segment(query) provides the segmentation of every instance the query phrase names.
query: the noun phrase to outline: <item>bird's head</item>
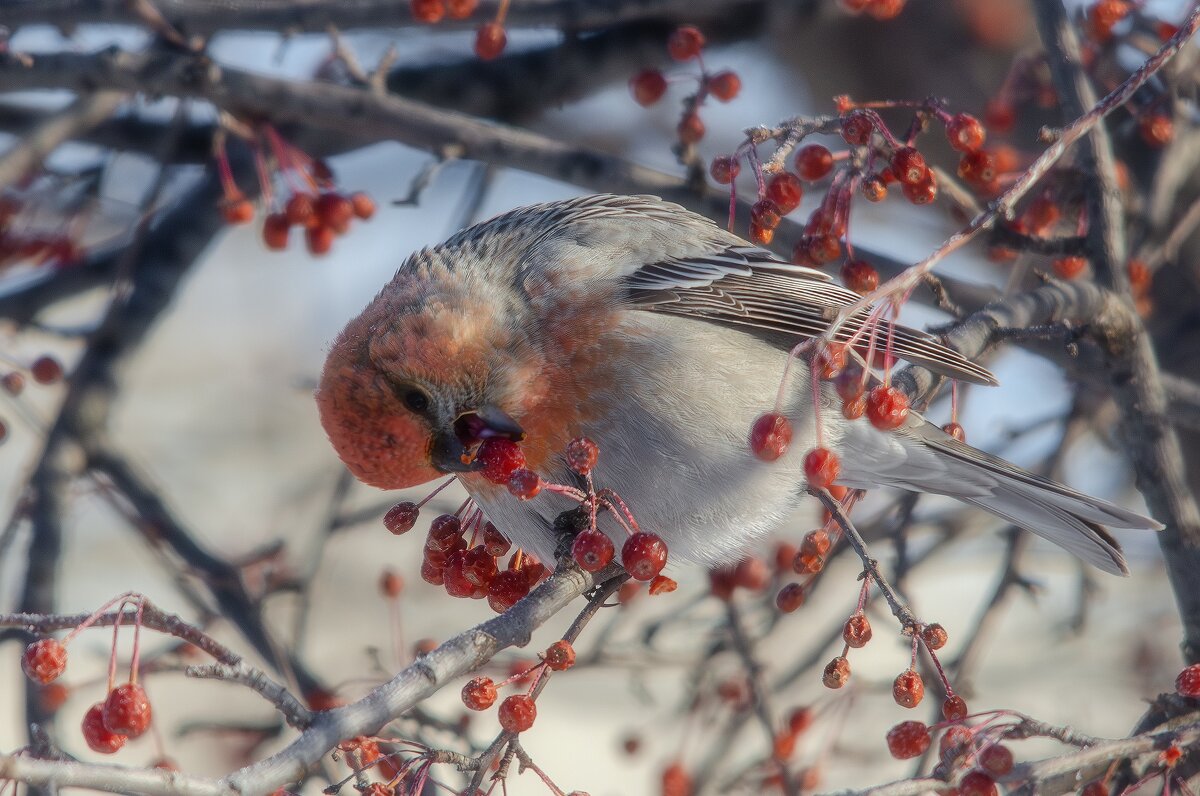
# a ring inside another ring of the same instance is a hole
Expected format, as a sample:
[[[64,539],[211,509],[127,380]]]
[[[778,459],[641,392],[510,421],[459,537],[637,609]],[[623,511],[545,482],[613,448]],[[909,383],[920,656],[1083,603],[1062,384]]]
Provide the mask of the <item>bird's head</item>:
[[[472,471],[471,451],[483,439],[497,436],[520,440],[525,433],[509,412],[520,413],[513,384],[518,376],[513,355],[505,349],[505,336],[486,309],[458,299],[424,295],[418,301],[406,300],[392,284],[357,318],[350,322],[334,342],[325,364],[316,398],[322,423],[337,454],[355,476],[367,484],[388,490],[416,486],[446,474]]]

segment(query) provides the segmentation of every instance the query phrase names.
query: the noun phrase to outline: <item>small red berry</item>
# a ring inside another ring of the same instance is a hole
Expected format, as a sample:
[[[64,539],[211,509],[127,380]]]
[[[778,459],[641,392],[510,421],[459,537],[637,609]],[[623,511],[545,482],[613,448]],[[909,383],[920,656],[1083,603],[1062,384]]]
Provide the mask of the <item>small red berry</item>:
[[[1170,116],[1163,113],[1151,113],[1143,116],[1139,122],[1139,133],[1145,143],[1152,148],[1163,148],[1173,140],[1173,122]]]
[[[498,58],[506,47],[507,37],[504,27],[498,23],[493,21],[484,24],[477,30],[474,48],[476,55],[481,59],[486,61]]]
[[[899,705],[906,708],[914,708],[922,701],[924,694],[924,684],[920,675],[915,670],[909,669],[900,673],[893,682],[893,699]]]
[[[444,585],[444,567],[433,564],[427,559],[422,562],[420,573],[422,580],[430,584],[439,586]]]
[[[221,206],[221,213],[226,222],[232,224],[243,224],[248,223],[253,219],[255,211],[252,203],[247,199],[243,197],[225,200]]]
[[[651,581],[648,591],[651,596],[670,593],[676,591],[678,587],[678,583],[673,579],[663,575],[657,575]]]
[[[498,574],[498,570],[495,558],[488,553],[483,545],[476,545],[465,552],[463,556],[463,566],[462,571],[465,578],[475,586],[486,589],[490,583]]]
[[[435,518],[431,524],[426,542],[427,548],[440,551],[449,551],[453,549],[458,541],[462,539],[463,528],[457,515],[443,514]]]
[[[541,490],[542,482],[539,476],[531,470],[523,468],[519,468],[510,475],[507,485],[508,491],[515,496],[522,500],[527,500],[536,496]]]
[[[588,475],[594,468],[598,460],[599,450],[595,442],[586,437],[577,437],[569,442],[566,449],[566,460],[569,467],[581,475]]]
[[[937,180],[933,171],[927,169],[921,181],[914,183],[903,182],[901,186],[902,193],[909,202],[916,205],[928,204],[934,201],[937,195]]]
[[[863,260],[853,259],[845,261],[841,270],[841,278],[847,288],[861,295],[866,295],[877,289],[879,285],[879,273],[871,264]]]
[[[942,707],[942,715],[946,721],[959,721],[968,715],[968,708],[964,699],[960,696],[956,694],[946,698],[943,702]]]
[[[644,532],[637,532],[628,537],[623,545],[621,553],[623,566],[635,580],[648,581],[658,575],[666,564],[668,552],[665,542],[657,535]]]
[[[419,506],[412,502],[406,501],[397,504],[387,511],[383,518],[383,523],[386,529],[394,535],[402,535],[413,528],[419,516]]]
[[[264,220],[262,234],[264,243],[268,249],[278,251],[287,249],[290,225],[286,216],[282,213],[271,213]]]
[[[1010,132],[1016,124],[1016,112],[1012,104],[1001,99],[995,98],[988,100],[985,106],[984,119],[987,128],[996,133],[1003,134]]]
[[[373,199],[367,194],[363,192],[357,192],[349,196],[354,215],[358,218],[364,220],[370,219],[376,213],[376,205]]]
[[[394,571],[386,568],[382,573],[380,579],[380,591],[387,597],[391,599],[395,599],[399,597],[403,591],[404,585],[404,581],[403,577]]]
[[[730,184],[737,177],[740,172],[740,163],[735,157],[729,156],[718,156],[713,159],[710,165],[710,174],[716,183],[724,185]]]
[[[842,413],[845,418],[849,420],[854,420],[862,417],[865,413],[867,405],[867,397],[864,395],[854,399],[843,401]]]
[[[942,431],[960,442],[965,442],[965,431],[962,425],[956,422],[951,422],[942,426]]]
[[[19,371],[12,371],[0,377],[0,387],[9,394],[15,396],[20,395],[24,388],[25,382],[24,376]]]
[[[765,227],[752,221],[749,226],[748,238],[752,241],[762,246],[769,246],[773,240],[774,234],[774,228],[769,227]]]
[[[870,175],[863,180],[861,187],[862,195],[869,201],[874,203],[882,201],[886,198],[888,191],[887,185],[882,178],[876,175]]]
[[[822,682],[827,688],[834,689],[840,689],[848,682],[850,675],[850,666],[847,658],[843,656],[838,656],[831,660],[826,666],[823,673]]]
[[[964,113],[959,113],[948,122],[946,128],[946,136],[951,147],[960,152],[967,152],[977,150],[983,145],[986,136],[982,123],[972,115]]]
[[[776,461],[785,453],[789,446],[793,435],[792,425],[788,418],[779,413],[766,413],[757,418],[752,427],[750,437],[750,447],[755,456],[763,461],[770,462]]]
[[[638,73],[631,78],[629,83],[631,92],[637,103],[643,107],[647,107],[658,102],[666,92],[668,85],[666,79],[662,73],[653,69],[647,69]]]
[[[439,22],[443,17],[445,13],[445,6],[443,0],[411,0],[410,7],[412,15],[415,20],[429,24],[433,24]]]
[[[891,161],[891,169],[901,183],[916,185],[922,182],[929,170],[923,157],[919,151],[912,147],[898,147],[893,154]]]
[[[778,213],[785,215],[796,209],[799,205],[803,197],[803,187],[800,179],[790,172],[782,172],[772,177],[767,184],[766,198],[775,204]]]
[[[106,729],[113,733],[136,739],[147,730],[150,724],[152,712],[148,698],[141,684],[129,682],[117,686],[110,691],[103,705],[103,722]]]
[[[684,25],[673,31],[668,40],[668,51],[673,60],[684,61],[697,57],[706,43],[705,37],[698,28],[688,25]]]
[[[330,227],[321,225],[306,228],[305,232],[306,246],[311,255],[323,255],[329,252],[332,247],[334,236],[334,230]]]
[[[823,264],[832,262],[841,256],[841,245],[837,237],[832,234],[818,234],[811,236],[808,249],[810,257],[818,264]]]
[[[661,796],[693,796],[694,791],[692,779],[680,763],[674,761],[664,769],[661,780]]]
[[[827,448],[819,447],[809,451],[804,460],[804,470],[809,487],[815,489],[823,489],[829,487],[839,474],[840,466],[839,457]]]
[[[998,792],[994,780],[982,771],[974,770],[969,772],[960,780],[958,788],[960,796],[997,796]]]
[[[1176,679],[1175,684],[1176,691],[1182,696],[1192,698],[1200,698],[1200,662],[1189,666],[1182,670]]]
[[[799,609],[804,603],[806,596],[805,591],[802,585],[798,583],[790,583],[782,588],[776,596],[776,605],[779,610],[784,613],[790,613]]]
[[[482,467],[479,471],[485,478],[493,483],[501,485],[507,484],[509,479],[516,470],[523,468],[526,462],[524,454],[517,443],[505,438],[494,437],[483,440],[474,459]]]
[[[502,613],[510,608],[530,592],[530,584],[527,574],[522,571],[512,570],[504,570],[496,574],[487,587],[487,596],[490,607],[498,613]]]
[[[559,640],[550,645],[545,652],[544,657],[548,668],[555,671],[562,671],[570,668],[575,664],[576,654],[571,643],[565,640]]]
[[[996,743],[981,750],[978,758],[980,767],[992,776],[999,777],[1005,776],[1013,769],[1014,761],[1013,753],[1004,745]]]
[[[511,542],[501,534],[494,524],[489,521],[485,523],[483,531],[483,544],[488,553],[494,557],[499,557],[505,555],[511,547]]]
[[[781,220],[781,208],[773,201],[769,199],[761,199],[754,204],[751,209],[751,222],[769,230],[773,230],[777,227]]]
[[[881,430],[893,430],[902,426],[909,416],[909,402],[906,394],[897,388],[878,384],[870,393],[867,399],[866,414],[872,425]]]
[[[917,721],[904,721],[891,728],[887,734],[887,744],[891,755],[897,759],[908,759],[917,757],[923,754],[930,745],[931,741],[928,729],[924,723]]]
[[[739,94],[741,87],[741,81],[738,75],[731,71],[723,71],[709,78],[707,82],[707,90],[721,102],[729,102]]]
[[[799,551],[801,555],[822,556],[827,554],[831,546],[831,541],[828,534],[824,530],[818,529],[807,533],[803,540]]]
[[[944,627],[936,622],[923,627],[920,633],[922,640],[930,650],[939,650],[947,643],[948,635]]]
[[[795,159],[795,168],[800,177],[805,180],[812,181],[818,180],[828,174],[832,168],[833,162],[832,154],[825,146],[818,144],[812,144],[802,147],[797,153]]]
[[[1060,279],[1069,280],[1076,278],[1084,272],[1087,267],[1088,262],[1086,258],[1079,256],[1065,256],[1054,260],[1052,266],[1054,272]]]
[[[1051,197],[1043,195],[1034,199],[1024,214],[1023,219],[1030,234],[1040,236],[1050,231],[1061,215],[1058,205]]]
[[[537,714],[535,701],[530,696],[522,694],[508,696],[501,704],[498,713],[498,717],[501,725],[505,731],[515,733],[523,732],[532,727]]]
[[[289,224],[294,226],[307,227],[316,223],[317,219],[314,196],[307,193],[296,193],[291,196],[285,206],[284,214]]]
[[[464,705],[469,709],[475,711],[482,711],[491,707],[497,699],[498,694],[496,685],[492,679],[481,675],[469,681],[462,687],[461,696]]]
[[[35,382],[42,385],[48,385],[58,382],[63,376],[63,367],[57,359],[48,355],[43,355],[35,360],[30,367],[30,373]]]
[[[696,112],[692,111],[685,114],[681,119],[677,127],[677,133],[679,140],[685,144],[694,144],[700,141],[704,136],[706,131],[706,127]]]
[[[449,16],[454,19],[461,20],[470,17],[475,11],[478,4],[478,0],[446,0],[446,5]]]
[[[732,575],[734,585],[749,591],[761,591],[769,585],[770,579],[770,570],[763,558],[749,557],[739,561],[734,568]]]
[[[608,565],[612,561],[615,551],[614,546],[610,538],[605,534],[597,530],[586,530],[577,535],[572,546],[572,556],[581,568],[589,572],[596,572]]]
[[[67,651],[64,645],[56,639],[50,638],[43,638],[29,644],[24,651],[22,658],[22,668],[25,674],[30,680],[45,685],[57,679],[64,672],[67,662]]]
[[[100,754],[113,754],[122,748],[127,740],[126,736],[111,732],[105,726],[103,718],[103,703],[97,703],[88,710],[83,719],[81,729],[85,740],[90,749]]]
[[[866,645],[871,639],[873,635],[873,630],[866,616],[861,613],[854,613],[846,622],[843,629],[843,639],[847,645],[853,648],[860,648]]]
[[[348,228],[354,216],[354,207],[348,198],[336,192],[325,192],[318,197],[314,208],[321,226],[325,227],[338,234],[344,233]]]
[[[993,182],[997,176],[997,168],[995,155],[987,150],[979,149],[964,154],[959,162],[957,170],[959,177],[974,186],[979,187],[985,186]]]
[[[841,133],[844,140],[850,145],[864,145],[869,142],[873,129],[873,124],[870,118],[864,112],[856,111],[844,117],[841,122]]]

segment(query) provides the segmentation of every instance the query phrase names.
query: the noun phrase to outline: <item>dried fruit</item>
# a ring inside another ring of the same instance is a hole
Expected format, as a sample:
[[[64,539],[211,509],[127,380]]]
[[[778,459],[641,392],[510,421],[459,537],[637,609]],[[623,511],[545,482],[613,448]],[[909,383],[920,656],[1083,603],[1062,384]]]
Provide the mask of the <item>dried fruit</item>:
[[[397,504],[386,512],[383,518],[383,524],[388,531],[395,535],[402,535],[413,528],[419,516],[420,510],[418,505],[412,502],[405,501]]]
[[[648,581],[658,575],[666,564],[668,552],[665,542],[655,534],[643,532],[637,532],[628,537],[622,547],[622,564],[635,580]]]
[[[668,85],[665,77],[658,70],[648,69],[634,75],[630,80],[630,90],[638,104],[647,107],[659,101],[666,92]]]
[[[65,669],[67,662],[67,651],[64,645],[54,638],[43,638],[28,644],[22,656],[22,668],[25,674],[30,680],[44,685],[50,683],[59,677]]]
[[[106,729],[115,734],[136,738],[143,734],[150,725],[152,713],[150,704],[145,691],[141,685],[133,682],[129,682],[117,686],[110,691],[103,705],[103,722]]]
[[[482,711],[492,707],[498,696],[497,688],[492,678],[481,676],[468,681],[462,688],[461,697],[464,704],[469,710]]]
[[[823,673],[822,681],[825,686],[831,689],[838,689],[844,686],[850,677],[850,666],[847,658],[843,656],[838,656],[831,660],[826,666]]]
[[[501,725],[505,731],[516,733],[524,732],[532,726],[536,718],[536,704],[530,696],[522,694],[508,696],[501,704],[498,713],[498,717]]]
[[[914,669],[909,669],[900,673],[895,679],[893,685],[893,698],[898,705],[908,708],[914,708],[922,701],[924,694],[924,683],[919,674]]]
[[[103,754],[112,754],[120,750],[126,743],[126,736],[115,733],[106,728],[102,717],[103,709],[103,703],[97,703],[88,710],[83,719],[81,727],[84,738],[89,748],[93,751]]]
[[[559,640],[550,645],[544,654],[545,661],[549,669],[556,671],[563,671],[574,665],[576,654],[571,643],[565,640]]]
[[[781,414],[772,412],[764,414],[757,418],[752,427],[750,437],[750,447],[755,456],[763,461],[772,462],[780,458],[786,451],[791,441],[793,434],[792,426],[788,418]]]
[[[863,613],[854,613],[846,622],[843,628],[843,641],[852,648],[862,648],[872,639],[873,631],[868,619]]]
[[[897,759],[908,759],[920,756],[927,750],[931,742],[928,729],[924,723],[917,721],[904,721],[891,728],[887,734],[887,744],[891,755]]]

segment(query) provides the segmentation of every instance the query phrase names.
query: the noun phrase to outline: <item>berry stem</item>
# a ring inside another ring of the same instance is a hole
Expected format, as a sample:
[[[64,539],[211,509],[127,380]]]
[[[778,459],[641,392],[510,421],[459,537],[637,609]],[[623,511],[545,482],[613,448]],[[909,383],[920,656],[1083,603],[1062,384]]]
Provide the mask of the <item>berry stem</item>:
[[[213,139],[213,153],[217,166],[218,174],[226,199],[232,200],[243,196],[234,179],[226,150],[226,142],[227,136],[224,129],[219,129]]]
[[[418,509],[422,507],[438,494],[457,480],[457,476],[452,476],[435,488],[416,504]]]
[[[119,628],[126,604],[123,602],[116,613],[116,618],[113,625],[113,633],[110,652],[106,693],[112,691],[115,686],[116,671],[117,665],[117,647],[119,636]]]
[[[136,592],[129,591],[121,594],[109,600],[101,606],[84,621],[76,626],[62,639],[61,643],[65,646],[78,634],[89,627],[97,621],[106,611],[119,602],[123,603],[128,601],[133,598],[137,598],[141,599],[141,595]]]
[[[142,628],[142,624],[144,607],[144,600],[139,599],[137,603],[137,610],[135,618],[133,647],[130,668],[130,682],[136,684],[139,672],[140,652],[140,633]]]

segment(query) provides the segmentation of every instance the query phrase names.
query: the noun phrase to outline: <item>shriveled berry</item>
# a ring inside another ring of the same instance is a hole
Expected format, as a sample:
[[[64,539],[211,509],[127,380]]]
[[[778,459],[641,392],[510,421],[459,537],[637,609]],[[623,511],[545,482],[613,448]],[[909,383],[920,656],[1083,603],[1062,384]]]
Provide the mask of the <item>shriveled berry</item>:
[[[464,704],[469,710],[482,711],[492,707],[498,696],[496,684],[490,677],[480,676],[468,681],[462,688],[461,697]]]
[[[791,422],[784,415],[772,412],[764,414],[757,418],[752,427],[750,437],[750,449],[759,460],[770,462],[775,461],[783,455],[789,447],[793,434]]]
[[[824,489],[831,485],[833,481],[837,479],[840,469],[840,462],[838,456],[827,448],[819,447],[809,451],[804,460],[804,470],[809,487],[815,489]]]
[[[678,584],[674,579],[660,574],[654,577],[651,581],[647,592],[652,596],[674,592],[678,588]]]
[[[443,0],[410,0],[410,8],[413,18],[417,21],[429,24],[433,24],[439,22],[443,17],[445,13],[445,6]]]
[[[806,596],[805,591],[802,585],[798,583],[790,583],[783,587],[776,596],[776,605],[779,610],[784,613],[790,613],[799,609],[804,603]]]
[[[983,126],[978,119],[969,114],[959,113],[948,122],[946,128],[946,137],[951,147],[960,152],[969,152],[979,149],[984,143],[986,134]]]
[[[943,701],[942,708],[942,714],[946,721],[958,721],[964,718],[968,715],[968,708],[964,699],[960,696],[956,694],[948,697]]]
[[[948,635],[944,627],[937,623],[933,623],[924,626],[920,631],[921,639],[930,650],[940,650],[946,643],[948,639]]]
[[[867,401],[866,414],[872,425],[881,430],[893,430],[900,427],[907,420],[909,413],[909,404],[907,396],[904,392],[892,386],[879,385],[870,391]]]
[[[902,672],[894,679],[892,692],[894,700],[898,705],[908,708],[914,708],[922,701],[924,694],[924,684],[920,675],[914,669],[909,669]]]
[[[697,57],[706,43],[705,37],[699,29],[690,25],[684,25],[673,31],[668,40],[668,51],[673,60],[684,61]]]
[[[494,557],[499,557],[505,555],[511,547],[511,542],[500,533],[496,526],[489,521],[484,524],[483,535],[483,544],[488,553]]]
[[[754,204],[751,209],[751,219],[752,223],[772,230],[776,228],[781,220],[781,209],[775,202],[769,199],[761,199]]]
[[[529,594],[530,584],[527,575],[522,571],[506,569],[497,573],[487,586],[487,597],[490,608],[501,614]]]
[[[420,573],[422,580],[432,585],[440,586],[444,584],[444,568],[426,559],[422,562]]]
[[[463,576],[475,586],[487,587],[498,572],[495,558],[489,554],[483,545],[476,545],[463,553]]]
[[[501,55],[507,44],[507,37],[505,29],[500,23],[493,21],[484,24],[477,30],[474,48],[476,55],[483,60],[494,60]]]
[[[635,580],[648,581],[658,575],[666,564],[668,552],[665,542],[658,536],[652,533],[638,532],[628,537],[622,547],[622,564]]]
[[[532,726],[537,716],[536,704],[530,696],[522,694],[508,696],[501,704],[498,713],[499,722],[505,731],[516,733],[524,732]]]
[[[873,631],[868,619],[863,613],[854,613],[846,622],[843,628],[843,639],[847,645],[853,648],[862,648],[872,639]]]
[[[876,175],[871,175],[863,179],[861,186],[861,190],[863,197],[869,201],[874,203],[882,201],[886,198],[888,191],[887,185],[882,178]]]
[[[1176,679],[1175,684],[1176,691],[1182,696],[1192,698],[1200,698],[1200,662],[1189,666],[1182,670]]]
[[[648,69],[635,74],[630,80],[630,90],[636,102],[645,108],[658,102],[666,92],[668,85],[666,79],[662,73],[653,69]]]
[[[980,767],[993,777],[1001,777],[1006,775],[1013,769],[1014,763],[1013,753],[1004,744],[996,743],[987,747],[980,752],[978,759]]]
[[[151,721],[152,711],[146,692],[140,684],[129,682],[117,686],[110,691],[103,705],[103,720],[105,728],[114,733],[136,739],[147,730]]]
[[[67,651],[64,645],[56,639],[50,638],[43,638],[28,644],[22,656],[22,668],[25,674],[30,680],[45,685],[57,679],[64,672],[67,662]]]
[[[264,244],[268,249],[278,251],[287,249],[290,227],[286,216],[282,213],[271,213],[264,220],[262,234]]]
[[[612,561],[615,551],[614,546],[610,538],[605,534],[597,530],[586,530],[577,535],[572,546],[572,556],[582,569],[589,572],[596,572],[608,565]]]
[[[103,718],[103,703],[97,703],[88,710],[83,719],[81,727],[84,738],[89,748],[93,751],[103,754],[113,754],[121,749],[125,744],[128,737],[110,731],[105,726]]]
[[[729,71],[722,71],[710,77],[707,82],[707,90],[721,102],[729,102],[739,94],[741,87],[741,80],[735,72]]]
[[[413,528],[419,516],[420,510],[416,503],[406,501],[397,504],[387,511],[383,518],[383,524],[388,531],[395,535],[402,535]]]
[[[384,596],[393,599],[397,598],[402,594],[404,587],[404,580],[401,575],[390,569],[385,569],[381,575],[380,582],[380,589]]]
[[[429,548],[437,550],[448,551],[452,549],[457,541],[462,538],[462,523],[456,515],[444,514],[435,518],[430,526],[426,544]]]
[[[577,437],[569,442],[566,449],[566,460],[569,467],[581,475],[588,475],[595,468],[599,455],[599,449],[595,442],[586,437]]]
[[[724,185],[730,184],[737,177],[740,172],[740,164],[738,160],[732,156],[723,155],[715,157],[711,162],[710,167],[710,174],[716,183]]]
[[[912,147],[898,147],[892,155],[891,166],[893,172],[901,183],[916,185],[922,182],[927,172],[929,171],[924,158],[919,151]]]
[[[54,384],[63,378],[63,368],[60,362],[54,356],[44,355],[37,358],[30,366],[30,373],[35,382],[42,385]]]
[[[831,541],[828,534],[822,528],[809,532],[803,539],[800,550],[800,554],[819,556],[823,556],[827,554],[831,546]]]
[[[819,555],[813,555],[802,552],[799,552],[793,562],[793,570],[798,574],[815,574],[821,571],[824,566],[824,557]]]
[[[872,122],[866,114],[860,111],[855,111],[844,117],[841,122],[841,133],[844,140],[850,145],[864,145],[869,142],[873,128]]]
[[[556,671],[563,671],[573,666],[576,658],[575,651],[571,643],[565,640],[559,640],[549,646],[543,656],[549,669]]]
[[[785,215],[796,209],[800,204],[803,197],[803,187],[800,179],[790,172],[781,172],[772,177],[767,184],[766,198],[775,204],[779,213]]]
[[[685,144],[694,144],[699,142],[705,136],[706,128],[698,113],[693,111],[685,114],[681,119],[677,127],[677,133],[679,140]]]
[[[510,475],[507,486],[510,493],[522,500],[527,500],[536,496],[541,490],[542,481],[536,472],[524,468],[519,468]]]
[[[446,591],[450,596],[460,598],[468,598],[472,596],[477,586],[467,578],[465,568],[466,550],[453,550],[447,557],[443,572],[443,585]]]
[[[960,796],[997,796],[998,792],[995,782],[988,774],[978,770],[969,771],[960,781],[958,788]]]
[[[847,288],[861,295],[866,295],[877,289],[879,285],[879,275],[877,270],[865,260],[852,259],[845,262],[841,270],[841,278]]]
[[[480,465],[479,473],[494,484],[505,485],[516,470],[523,468],[526,462],[525,456],[518,443],[505,438],[493,437],[484,440],[479,448],[474,461]]]
[[[1054,272],[1060,279],[1069,280],[1076,278],[1084,272],[1087,267],[1088,262],[1086,258],[1079,256],[1066,256],[1054,259],[1052,266]]]
[[[891,728],[887,734],[887,744],[891,755],[897,759],[908,759],[917,757],[923,754],[930,746],[931,740],[927,726],[923,723],[918,721],[904,721]]]
[[[827,175],[832,170],[833,160],[831,152],[825,146],[818,144],[809,144],[798,150],[795,159],[795,168],[800,177],[805,180],[812,181],[818,180]]]
[[[847,658],[843,656],[838,656],[831,660],[826,666],[823,672],[822,682],[827,687],[831,689],[840,689],[848,682],[850,675],[850,666]]]

